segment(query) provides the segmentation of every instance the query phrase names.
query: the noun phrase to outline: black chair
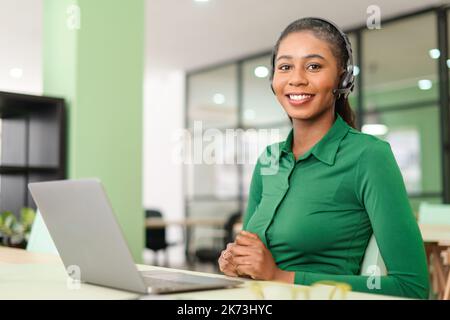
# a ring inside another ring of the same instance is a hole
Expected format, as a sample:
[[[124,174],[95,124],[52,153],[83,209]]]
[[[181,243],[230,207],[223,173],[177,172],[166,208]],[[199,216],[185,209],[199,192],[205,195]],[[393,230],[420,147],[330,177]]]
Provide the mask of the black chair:
[[[165,266],[169,266],[169,261],[167,249],[170,246],[175,244],[167,242],[166,235],[166,227],[158,227],[156,228],[146,228],[146,248],[152,250],[154,253],[154,265],[158,265],[157,253],[161,250],[163,250],[165,255]],[[145,218],[162,218],[162,214],[159,210],[154,210],[148,209],[150,210],[145,210]]]
[[[212,264],[216,270],[219,270],[218,260],[222,251],[226,248],[227,244],[234,241],[234,236],[233,229],[235,225],[241,221],[242,217],[241,212],[237,212],[230,215],[227,221],[224,226],[225,235],[219,245],[212,247],[206,248],[206,247],[195,249],[195,257],[198,262],[204,263],[208,263]]]

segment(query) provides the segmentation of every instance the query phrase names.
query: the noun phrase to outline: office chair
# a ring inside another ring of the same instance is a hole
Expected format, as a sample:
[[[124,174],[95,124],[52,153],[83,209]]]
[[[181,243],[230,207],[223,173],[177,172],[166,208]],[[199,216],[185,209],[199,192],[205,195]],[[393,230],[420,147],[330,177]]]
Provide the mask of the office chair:
[[[154,265],[158,265],[157,253],[163,249],[165,256],[165,266],[169,266],[169,259],[167,249],[170,245],[171,246],[176,244],[167,242],[166,233],[166,227],[159,227],[157,228],[146,228],[146,248],[152,250],[154,253]],[[157,210],[148,209],[150,210],[145,210],[145,218],[162,218],[162,213]]]
[[[369,276],[373,275],[374,270],[372,266],[375,266],[379,272],[378,276],[383,276],[387,275],[387,270],[380,252],[374,235],[373,234],[369,240],[361,265],[361,270],[360,274],[362,275]]]
[[[235,224],[236,224],[240,221],[242,216],[240,212],[235,213],[231,214],[224,225],[224,229],[225,233],[220,242],[220,244],[207,248],[208,247],[199,248],[195,250],[195,257],[198,262],[204,263],[208,263],[212,264],[217,271],[219,269],[218,262],[219,256],[220,258],[221,251],[225,249],[227,244],[234,241],[234,234],[233,229]]]

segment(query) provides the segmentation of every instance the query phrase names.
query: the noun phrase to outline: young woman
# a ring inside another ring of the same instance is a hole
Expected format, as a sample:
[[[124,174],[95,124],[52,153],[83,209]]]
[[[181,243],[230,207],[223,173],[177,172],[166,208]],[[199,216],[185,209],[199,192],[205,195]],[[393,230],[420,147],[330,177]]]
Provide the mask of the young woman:
[[[283,31],[274,49],[273,57],[272,90],[291,120],[293,128],[285,141],[269,146],[256,163],[251,184],[247,210],[244,216],[244,229],[222,253],[219,262],[220,270],[227,275],[308,285],[318,281],[327,280],[349,283],[354,291],[427,299],[429,287],[426,259],[422,238],[410,206],[401,173],[388,143],[373,136],[355,130],[354,115],[346,98],[354,86],[351,46],[345,34],[332,23],[318,18],[303,18],[292,23]],[[389,274],[381,277],[378,286],[370,285],[369,277],[360,275],[361,264],[369,240],[373,233]],[[263,156],[277,160],[275,174],[264,174],[264,168],[275,162],[263,160]]]

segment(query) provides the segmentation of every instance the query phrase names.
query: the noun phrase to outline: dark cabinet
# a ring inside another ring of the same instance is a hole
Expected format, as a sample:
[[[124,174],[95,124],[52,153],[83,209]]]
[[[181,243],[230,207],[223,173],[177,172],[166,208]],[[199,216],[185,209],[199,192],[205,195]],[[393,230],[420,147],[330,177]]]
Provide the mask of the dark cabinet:
[[[36,207],[28,191],[27,184],[31,182],[66,179],[66,114],[64,99],[4,92],[0,92],[0,211],[8,210],[18,215],[22,207]]]

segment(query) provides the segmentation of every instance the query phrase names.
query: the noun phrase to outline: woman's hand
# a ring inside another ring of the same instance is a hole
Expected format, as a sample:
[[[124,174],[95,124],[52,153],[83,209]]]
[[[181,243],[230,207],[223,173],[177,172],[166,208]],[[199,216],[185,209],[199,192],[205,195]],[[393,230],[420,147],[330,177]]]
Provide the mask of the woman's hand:
[[[294,272],[284,271],[278,268],[273,258],[271,253],[257,235],[246,231],[241,231],[234,243],[229,243],[226,249],[222,251],[221,255],[218,261],[220,270],[226,275],[234,277],[241,276],[261,280],[267,280],[280,281],[290,283],[294,283]]]
[[[230,250],[232,257],[231,262],[235,267],[235,272],[239,275],[249,275],[252,279],[265,280],[274,280],[277,269],[278,269],[270,252],[262,242],[257,235],[246,231],[241,231],[236,237],[234,245],[230,246]]]
[[[231,243],[229,243],[226,249],[222,251],[218,261],[220,271],[224,273],[224,274],[228,276],[236,277],[238,276],[235,265],[231,262],[231,255],[230,248],[234,245]]]
[[[232,253],[229,261],[234,267],[233,272],[240,276],[248,276],[253,279],[264,280],[281,281],[290,283],[294,283],[294,272],[284,271],[278,268],[271,253],[257,235],[246,231],[241,231],[239,235],[235,238],[235,243],[226,248]]]

